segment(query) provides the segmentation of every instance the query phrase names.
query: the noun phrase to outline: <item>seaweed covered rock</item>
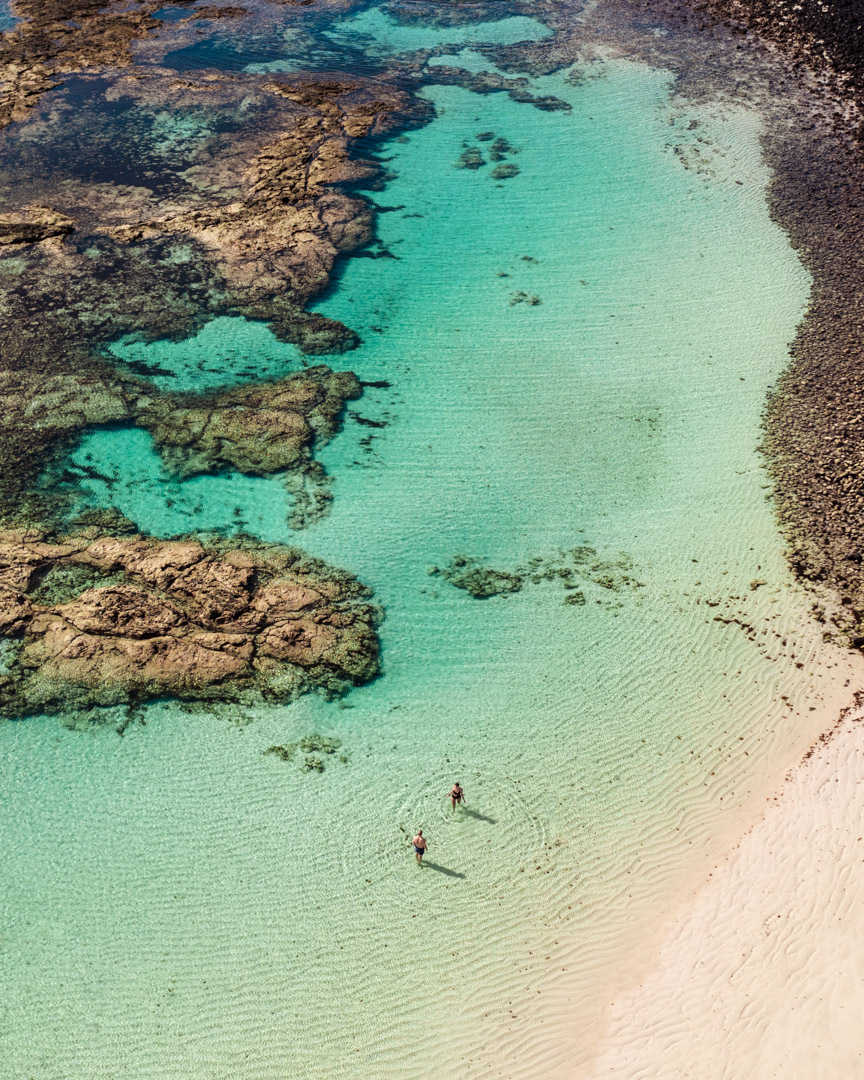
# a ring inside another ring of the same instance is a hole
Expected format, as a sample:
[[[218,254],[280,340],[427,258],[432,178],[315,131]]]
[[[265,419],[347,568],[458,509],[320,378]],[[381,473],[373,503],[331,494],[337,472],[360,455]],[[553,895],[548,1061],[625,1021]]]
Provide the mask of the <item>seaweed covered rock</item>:
[[[475,147],[468,147],[463,150],[458,160],[454,166],[461,169],[476,170],[484,166],[486,163],[480,150]]]
[[[0,686],[0,713],[9,716],[139,702],[166,695],[189,701],[283,701],[315,688],[335,694],[373,678],[378,672],[377,610],[368,604],[368,590],[351,577],[286,547],[196,536],[167,542],[139,535],[95,538],[83,535],[49,538],[38,533],[0,533],[0,636],[12,640]]]
[[[491,174],[492,178],[497,180],[513,178],[520,173],[520,168],[514,164],[509,163],[497,165]]]
[[[264,755],[273,755],[285,762],[289,763],[294,761],[299,750],[303,755],[302,768],[306,771],[321,773],[325,767],[325,759],[320,755],[331,756],[336,755],[342,744],[340,739],[336,737],[313,734],[302,738],[298,741],[285,744],[271,746],[264,751]],[[338,753],[338,760],[344,764],[348,762],[348,756],[344,753]]]
[[[8,213],[0,215],[0,246],[5,246],[36,243],[69,234],[74,230],[74,223],[70,217],[46,207],[29,206],[16,213]]]
[[[362,389],[356,377],[350,372],[335,373],[325,366],[306,370],[275,383],[239,387],[203,397],[188,395],[160,396],[153,399],[138,414],[137,423],[150,431],[170,468],[181,477],[231,468],[250,475],[265,475],[298,467],[309,458],[309,447],[317,437],[324,440],[333,434],[346,400],[359,397]]]
[[[468,593],[477,600],[519,592],[526,586],[549,583],[565,589],[564,603],[575,606],[583,606],[587,603],[586,588],[592,593],[594,602],[607,606],[620,606],[620,601],[609,594],[631,593],[643,588],[642,583],[632,576],[633,563],[624,552],[613,558],[604,558],[590,545],[583,544],[568,550],[562,548],[547,556],[533,556],[524,564],[505,570],[490,568],[483,559],[464,555],[455,555],[446,567],[431,566],[429,573]]]
[[[11,512],[21,508],[20,492],[35,481],[50,459],[62,454],[82,429],[125,422],[149,430],[169,470],[180,478],[232,469],[254,477],[286,473],[286,484],[297,498],[292,523],[301,527],[312,512],[323,512],[330,498],[323,471],[314,459],[314,449],[338,430],[345,402],[361,396],[361,385],[353,374],[318,365],[273,383],[247,385],[200,394],[164,394],[143,380],[105,371],[42,376],[0,371],[0,388],[5,406],[0,421],[0,452],[8,471],[0,480],[0,493],[5,487]],[[66,466],[59,467],[64,479],[76,478]],[[56,509],[69,495],[52,497]],[[51,499],[46,493],[44,511],[51,514]]]

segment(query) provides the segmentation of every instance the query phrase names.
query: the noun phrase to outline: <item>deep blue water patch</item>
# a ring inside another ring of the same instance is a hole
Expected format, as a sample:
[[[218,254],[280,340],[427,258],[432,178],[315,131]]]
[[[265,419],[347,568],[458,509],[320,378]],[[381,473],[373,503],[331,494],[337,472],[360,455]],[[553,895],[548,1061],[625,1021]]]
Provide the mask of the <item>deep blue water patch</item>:
[[[195,13],[188,8],[178,7],[167,7],[154,12],[152,17],[161,21],[170,23],[177,22]]]
[[[0,134],[0,170],[10,177],[31,178],[35,188],[67,178],[89,182],[146,187],[158,195],[168,196],[187,190],[189,185],[183,174],[197,159],[204,145],[229,136],[243,121],[230,110],[218,111],[199,106],[169,111],[143,107],[130,97],[109,97],[113,83],[108,79],[69,77],[51,100],[54,108],[38,139],[21,139],[14,127]]]
[[[316,71],[343,71],[358,75],[374,76],[382,71],[383,64],[367,55],[364,49],[347,45],[337,45],[327,41],[312,49],[300,49],[280,36],[272,37],[258,36],[247,39],[241,45],[220,35],[205,37],[191,45],[168,52],[161,61],[162,65],[182,73],[211,68],[231,72],[242,71],[260,65],[278,65],[279,70]]]
[[[15,28],[21,22],[12,12],[9,0],[0,0],[0,33],[4,33]]]

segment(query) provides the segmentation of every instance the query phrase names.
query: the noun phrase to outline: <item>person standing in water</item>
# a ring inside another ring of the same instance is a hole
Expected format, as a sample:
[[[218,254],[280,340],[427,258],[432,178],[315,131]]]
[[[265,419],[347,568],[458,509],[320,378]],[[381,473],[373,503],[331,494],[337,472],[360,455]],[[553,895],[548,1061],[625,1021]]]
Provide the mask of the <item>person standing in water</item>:
[[[422,859],[428,848],[428,843],[424,837],[422,829],[418,829],[417,833],[413,838],[412,842],[414,847],[415,855],[418,864],[422,864]]]
[[[454,812],[458,803],[459,804],[465,801],[465,794],[458,781],[453,784],[453,787],[447,796],[451,799],[452,808]]]

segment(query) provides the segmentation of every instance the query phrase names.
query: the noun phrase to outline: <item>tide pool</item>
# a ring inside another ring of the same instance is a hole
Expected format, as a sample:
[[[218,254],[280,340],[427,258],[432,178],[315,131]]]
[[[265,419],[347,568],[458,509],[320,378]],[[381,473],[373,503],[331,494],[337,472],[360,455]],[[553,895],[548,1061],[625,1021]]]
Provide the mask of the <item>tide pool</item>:
[[[456,26],[439,26],[420,23],[400,23],[380,7],[374,6],[336,23],[331,29],[322,31],[323,42],[345,52],[318,52],[316,66],[334,64],[340,68],[347,62],[356,65],[365,59],[434,48],[453,43],[469,44],[510,45],[522,41],[538,41],[550,36],[552,31],[536,19],[525,16],[512,16]],[[285,38],[286,50],[295,54],[264,62],[246,64],[245,70],[251,72],[299,71],[310,57],[297,54],[293,31],[288,31]]]
[[[337,24],[325,35],[336,41],[358,38],[366,39],[371,47],[377,47],[387,53],[417,51],[457,42],[464,44],[475,43],[510,45],[520,41],[536,41],[551,36],[552,31],[538,20],[525,16],[509,16],[499,19],[448,27],[415,23],[401,23],[379,7],[370,7],[360,13]]]
[[[12,12],[9,0],[0,0],[0,33],[4,33],[15,28],[18,24],[19,20]]]
[[[265,324],[237,318],[220,317],[209,322],[192,338],[178,342],[172,341],[142,342],[131,338],[113,343],[109,348],[109,354],[129,365],[133,372],[151,379],[156,387],[165,392],[195,392],[256,381],[272,381],[283,377],[300,366],[301,355],[295,347],[278,341]]]
[[[260,537],[295,544],[360,576],[383,605],[383,677],[340,702],[308,697],[286,707],[187,713],[169,701],[150,705],[119,739],[110,725],[72,732],[53,719],[0,726],[6,856],[0,1057],[9,1076],[304,1080],[531,1075],[573,1077],[590,1055],[608,994],[638,963],[651,929],[764,797],[762,788],[832,720],[854,662],[824,642],[785,566],[758,453],[760,410],[808,297],[809,280],[767,211],[758,117],[743,110],[697,110],[671,100],[667,74],[612,60],[582,83],[566,74],[533,80],[532,92],[566,98],[573,111],[551,112],[450,86],[428,89],[438,119],[386,147],[393,172],[378,238],[396,258],[351,260],[320,310],[360,331],[364,346],[334,362],[381,386],[350,407],[384,428],[352,421],[320,455],[335,485],[331,514],[302,532],[290,532],[279,482],[215,477],[181,484],[161,475],[153,447],[128,430],[93,435],[77,452],[114,469],[110,483],[91,482],[90,496],[167,535],[189,526],[235,529],[234,508]],[[478,601],[428,571],[461,553],[505,571],[534,559],[570,559],[590,547],[584,605],[567,604],[561,583],[544,579],[515,594]],[[228,382],[289,364],[256,325],[236,320],[201,331]],[[310,774],[263,751],[315,731],[340,738],[346,758]],[[158,347],[161,366],[193,380],[195,343]],[[427,867],[417,868],[408,841],[419,825],[431,841]],[[467,789],[467,808],[453,815],[445,795],[455,779]],[[628,583],[601,580],[626,556]],[[131,345],[114,350],[125,360],[143,358]]]

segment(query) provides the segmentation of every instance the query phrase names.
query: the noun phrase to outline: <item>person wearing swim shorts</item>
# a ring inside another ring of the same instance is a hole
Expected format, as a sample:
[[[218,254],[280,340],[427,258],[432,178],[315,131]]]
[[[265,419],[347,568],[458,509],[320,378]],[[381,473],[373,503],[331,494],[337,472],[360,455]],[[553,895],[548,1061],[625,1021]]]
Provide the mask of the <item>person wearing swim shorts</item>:
[[[412,839],[416,859],[418,864],[422,864],[422,859],[428,848],[428,843],[424,837],[422,829],[418,829],[417,833]]]
[[[452,808],[454,812],[458,803],[459,804],[465,801],[465,794],[458,781],[453,784],[453,787],[447,796],[451,799]]]

